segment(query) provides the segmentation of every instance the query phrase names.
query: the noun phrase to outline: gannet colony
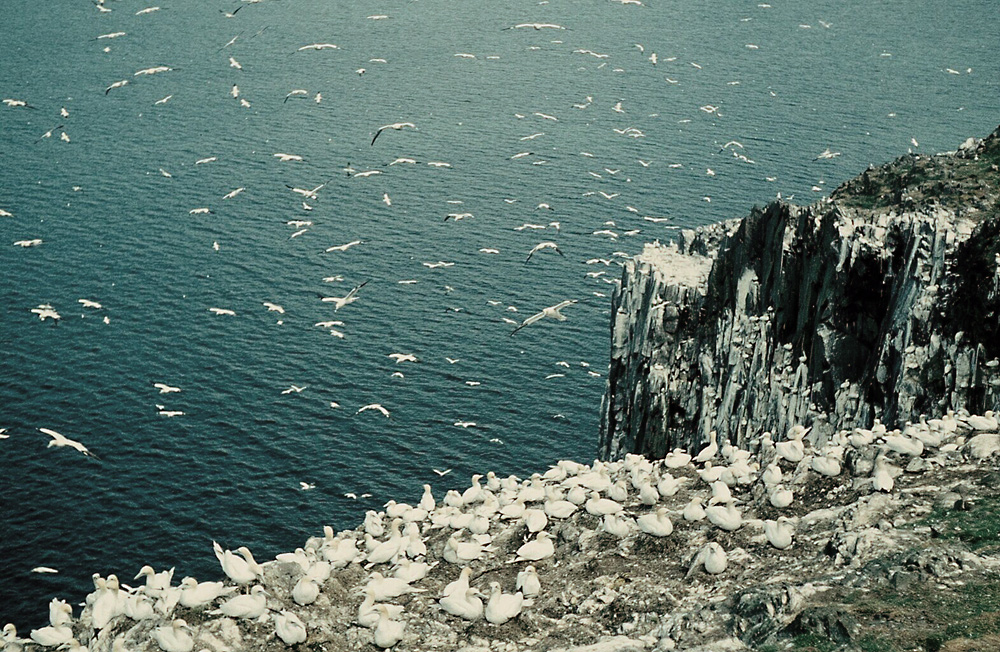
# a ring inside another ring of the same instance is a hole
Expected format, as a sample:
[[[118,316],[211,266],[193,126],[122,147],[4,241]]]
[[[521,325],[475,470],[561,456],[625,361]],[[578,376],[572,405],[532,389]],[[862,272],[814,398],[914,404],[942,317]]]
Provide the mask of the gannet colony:
[[[416,506],[391,501],[353,530],[322,529],[295,550],[261,562],[234,536],[213,546],[221,568],[218,578],[176,578],[171,569],[142,568],[132,579],[93,575],[94,590],[81,605],[53,599],[48,626],[22,633],[10,624],[3,629],[4,652],[39,649],[188,652],[298,648],[316,650],[570,650],[585,651],[795,649],[997,649],[995,587],[1000,561],[996,454],[1000,449],[997,301],[1000,284],[1000,128],[986,139],[969,139],[956,151],[932,157],[911,155],[859,176],[813,207],[772,204],[746,218],[689,232],[670,245],[654,244],[626,267],[612,317],[612,356],[602,436],[603,462],[555,461],[529,478],[499,477],[487,470],[438,497],[427,484]],[[50,433],[56,446],[74,444]]]

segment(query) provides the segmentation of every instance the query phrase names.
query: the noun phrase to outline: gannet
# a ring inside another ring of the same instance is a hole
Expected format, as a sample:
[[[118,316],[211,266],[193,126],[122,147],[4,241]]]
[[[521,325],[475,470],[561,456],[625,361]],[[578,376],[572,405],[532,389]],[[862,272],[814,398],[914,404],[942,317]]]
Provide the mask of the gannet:
[[[367,280],[354,288],[344,297],[321,297],[321,301],[334,303],[335,311],[358,300],[357,292],[369,282]]]
[[[340,49],[337,45],[329,43],[315,43],[299,47],[297,51],[314,50],[318,51],[322,50],[331,49]]]
[[[358,608],[358,612],[357,621],[361,626],[373,629],[378,625],[379,617],[379,612],[372,592],[366,590],[364,600]],[[403,610],[403,606],[393,605],[383,605],[388,608],[390,618],[398,618]]]
[[[703,566],[706,572],[710,574],[719,574],[725,571],[727,564],[727,556],[725,551],[720,544],[714,542],[710,542],[700,549],[694,558],[691,566],[686,576],[689,577],[696,571],[699,566]]]
[[[365,588],[366,591],[371,591],[375,599],[379,602],[396,598],[404,594],[422,592],[427,591],[425,589],[413,587],[403,580],[396,578],[386,578],[379,572],[374,572],[370,574],[370,579]]]
[[[359,408],[356,414],[359,414],[365,411],[370,410],[376,410],[382,413],[386,418],[390,417],[390,412],[380,404],[375,403],[373,404],[369,404]]]
[[[536,596],[540,591],[540,581],[534,566],[529,565],[517,574],[516,588],[523,596],[528,598]]]
[[[161,66],[163,65],[144,69],[142,69],[134,73],[134,76],[145,76],[157,74],[162,72],[174,70],[167,66]]]
[[[263,569],[254,559],[250,551],[245,547],[241,547],[236,550],[242,556],[238,556],[228,549],[224,551],[218,543],[213,540],[213,548],[216,556],[225,574],[237,584],[245,585],[263,578]]]
[[[138,590],[152,596],[157,597],[164,591],[170,588],[171,583],[174,571],[174,568],[158,573],[149,565],[144,565],[134,579],[136,580],[145,577],[145,585]],[[109,576],[109,579],[114,576]]]
[[[550,533],[543,531],[537,534],[535,539],[526,543],[519,547],[516,553],[516,557],[512,562],[529,561],[538,561],[553,556],[555,551],[553,542]]]
[[[702,504],[702,498],[696,496],[692,498],[690,502],[685,507],[682,513],[683,518],[687,521],[692,522],[699,521],[705,518],[706,514]]]
[[[884,454],[880,454],[875,461],[875,467],[874,474],[872,478],[872,485],[875,491],[880,491],[888,493],[892,491],[894,484],[894,479],[889,471],[887,463],[885,459]]]
[[[778,549],[783,550],[789,548],[792,544],[792,537],[794,530],[792,523],[787,517],[781,516],[776,521],[768,519],[764,521],[764,527],[765,535],[769,543]]]
[[[106,96],[111,90],[123,87],[129,83],[129,80],[128,79],[117,81],[108,86],[105,90]]]
[[[309,386],[297,386],[293,384],[289,388],[282,391],[280,394],[285,395],[293,393],[300,393]]]
[[[566,28],[557,24],[539,23],[522,23],[504,29],[511,29],[532,28],[536,30],[547,29],[552,29],[565,30]]]
[[[735,506],[735,499],[730,499],[724,506],[718,505],[707,507],[705,511],[707,519],[713,524],[726,531],[733,531],[739,528],[742,524],[742,517],[740,512]]]
[[[13,246],[19,246],[24,248],[38,246],[44,242],[40,239],[31,239],[27,240],[14,241]]]
[[[380,616],[378,623],[373,634],[373,641],[376,646],[386,649],[394,646],[402,640],[405,624],[402,622],[393,620],[390,615],[386,605],[380,604],[375,606],[378,609]]]
[[[279,613],[271,615],[275,625],[275,633],[285,644],[291,646],[305,641],[307,637],[307,631],[303,622],[293,613],[286,610],[284,610]]]
[[[564,256],[564,254],[555,242],[545,241],[534,246],[529,252],[525,261],[525,265],[536,252],[547,249],[552,249],[561,256]]]
[[[443,594],[438,603],[445,612],[463,619],[473,621],[482,618],[484,613],[484,606],[481,598],[482,594],[476,589],[465,584],[464,588],[453,590],[449,593]],[[467,566],[463,571],[468,570],[472,570]]]
[[[192,652],[194,645],[194,640],[189,632],[191,628],[187,624],[183,619],[174,619],[170,626],[161,626],[154,629],[152,633],[153,637],[161,649],[165,652]]]
[[[211,307],[207,309],[213,313],[217,315],[224,316],[222,315],[231,316],[235,316],[236,314],[234,310],[215,307]]]
[[[152,6],[140,10],[135,13],[135,15],[142,15],[152,13],[160,10],[160,6]]]
[[[769,497],[769,501],[771,505],[777,508],[782,509],[790,505],[793,500],[793,492],[789,489],[785,488],[782,484],[778,484],[774,488]]]
[[[38,629],[32,630],[30,633],[31,640],[45,647],[50,647],[61,646],[68,643],[73,640],[73,633],[70,627],[63,625],[57,626],[51,625]]]
[[[301,606],[309,605],[315,602],[319,595],[320,589],[318,582],[313,578],[308,575],[304,575],[297,581],[292,590],[291,595],[294,602]]]
[[[485,616],[487,621],[495,625],[501,625],[518,616],[522,610],[524,599],[522,593],[507,594],[503,593],[499,582],[490,582],[491,593],[485,609]]]
[[[81,443],[70,439],[53,430],[46,428],[38,428],[38,430],[44,434],[48,435],[53,438],[48,444],[46,448],[53,447],[63,447],[68,446],[82,453],[86,456],[93,457],[98,460],[99,458],[91,452]]]
[[[971,415],[964,420],[971,429],[978,431],[996,431],[1000,428],[1000,424],[992,410],[986,410],[982,416],[976,415]]]
[[[333,252],[341,252],[346,251],[350,248],[357,245],[364,244],[364,240],[353,240],[353,241],[340,245],[328,247],[325,251],[328,253]]]
[[[577,303],[577,300],[565,300],[557,304],[543,309],[542,311],[531,316],[526,319],[511,332],[511,336],[523,328],[547,317],[561,321],[568,319],[559,311],[568,306]]]
[[[235,587],[227,587],[221,582],[198,582],[194,577],[185,577],[181,582],[181,590],[178,604],[188,608],[201,608],[206,606],[223,595],[236,591]]]
[[[250,594],[236,596],[223,603],[218,609],[208,612],[211,615],[224,615],[231,618],[258,619],[266,612],[266,602],[267,594],[263,586],[258,584],[251,588]]]
[[[227,200],[235,197],[244,191],[246,187],[240,187],[231,191],[222,197],[223,200]]]
[[[415,130],[417,129],[416,124],[409,122],[400,122],[386,125],[379,128],[376,132],[370,144],[374,146],[374,142],[385,129],[392,129],[400,132],[404,128],[411,128]]]

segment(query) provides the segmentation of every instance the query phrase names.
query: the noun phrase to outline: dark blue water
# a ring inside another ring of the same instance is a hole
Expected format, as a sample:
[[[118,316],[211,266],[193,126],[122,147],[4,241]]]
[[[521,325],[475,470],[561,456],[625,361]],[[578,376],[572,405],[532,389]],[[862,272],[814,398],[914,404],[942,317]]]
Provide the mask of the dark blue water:
[[[739,215],[780,193],[808,203],[866,167],[906,152],[952,150],[969,135],[984,135],[998,124],[998,20],[993,1],[936,2],[678,3],[625,6],[609,1],[494,2],[274,0],[244,7],[230,20],[221,11],[238,3],[160,0],[161,11],[136,16],[146,4],[122,0],[101,14],[87,1],[43,7],[27,0],[5,0],[0,5],[0,96],[27,101],[33,108],[0,106],[0,208],[14,215],[0,218],[0,424],[11,438],[0,441],[0,622],[38,625],[50,596],[81,600],[93,571],[130,576],[146,563],[205,578],[219,575],[210,542],[249,546],[261,560],[293,548],[326,524],[347,528],[389,498],[416,500],[425,481],[441,494],[479,470],[529,474],[560,458],[592,458],[608,353],[608,297],[620,267],[585,260],[619,258],[685,228]],[[563,323],[541,321],[510,337],[510,324],[562,299],[578,299]],[[47,449],[41,426],[78,439],[102,458],[96,462],[68,449]],[[336,312],[318,296],[341,296],[366,280],[358,301]],[[287,187],[324,184],[310,212]],[[543,250],[525,265],[526,252],[545,239],[556,241],[566,256]],[[63,316],[57,326],[29,312],[49,303]],[[404,120],[418,130],[387,131],[369,145],[377,127]],[[566,30],[502,29],[523,22],[558,23]],[[337,318],[343,340],[313,324]],[[392,417],[356,410],[370,402],[385,405]],[[299,46],[326,41],[340,49],[298,52]],[[419,363],[393,363],[393,352],[415,354]],[[172,71],[135,77],[135,71],[161,65]],[[365,242],[341,253],[324,250],[354,240]],[[160,395],[156,382],[179,386],[182,392]],[[304,161],[280,163],[274,153],[298,154]],[[59,569],[58,575],[32,574],[39,564]],[[10,243],[36,238],[44,244],[26,249]],[[314,223],[297,238],[293,219]],[[214,316],[209,307],[232,309],[236,316]],[[267,312],[262,302],[281,304],[286,313]],[[467,212],[475,216],[455,223],[445,215]],[[80,298],[98,301],[103,309],[82,308]],[[229,95],[235,83],[248,108]],[[827,147],[841,156],[814,160]],[[156,405],[185,414],[162,417]],[[454,469],[441,480],[430,469]]]

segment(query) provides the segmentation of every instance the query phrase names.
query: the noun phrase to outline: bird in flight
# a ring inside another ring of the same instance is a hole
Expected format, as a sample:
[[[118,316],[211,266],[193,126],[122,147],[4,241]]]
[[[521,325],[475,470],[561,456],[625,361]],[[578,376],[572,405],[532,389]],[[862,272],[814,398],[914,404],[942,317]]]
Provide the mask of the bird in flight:
[[[408,122],[398,122],[380,127],[376,132],[370,144],[374,145],[375,141],[385,129],[392,129],[400,132],[404,128],[412,128],[416,130],[417,128],[415,124]]]
[[[308,386],[300,386],[292,385],[287,389],[284,390],[280,393],[283,395],[294,393],[301,393]]]
[[[303,196],[309,199],[316,200],[318,191],[323,188],[327,184],[323,183],[310,190],[301,188],[294,187],[286,184],[286,187],[290,188],[294,192]]]
[[[416,356],[412,354],[392,353],[387,356],[393,358],[397,364],[404,362],[419,362]]]
[[[321,301],[326,302],[333,302],[336,311],[345,306],[356,301],[358,298],[357,294],[360,289],[366,285],[369,281],[365,281],[351,290],[345,297],[321,297]]]
[[[337,45],[329,43],[315,43],[300,47],[297,51],[313,50],[340,49]]]
[[[534,246],[529,252],[524,264],[526,264],[536,252],[546,249],[552,249],[561,256],[565,256],[564,255],[555,242],[545,241]]]
[[[382,413],[386,418],[390,417],[389,411],[380,404],[376,403],[362,406],[355,414],[359,414],[368,410],[376,410]]]
[[[549,307],[544,308],[542,311],[531,316],[526,319],[511,332],[511,337],[523,328],[545,318],[551,318],[560,321],[564,321],[568,318],[559,312],[564,308],[578,302],[577,300],[566,300]]]
[[[161,394],[181,392],[181,388],[168,385],[164,383],[153,383],[154,388],[158,389]]]
[[[46,428],[40,428],[37,430],[53,438],[46,447],[64,447],[68,446],[82,453],[86,456],[94,457],[96,459],[100,459],[86,448],[87,447],[81,443],[68,438],[61,434],[53,430]]]
[[[452,469],[440,470],[436,469],[432,469],[432,471],[440,477],[442,477],[448,474],[452,471]]]
[[[337,251],[341,252],[345,251],[351,247],[357,245],[365,243],[361,240],[355,240],[348,243],[342,245],[332,246],[324,250],[328,253]]]

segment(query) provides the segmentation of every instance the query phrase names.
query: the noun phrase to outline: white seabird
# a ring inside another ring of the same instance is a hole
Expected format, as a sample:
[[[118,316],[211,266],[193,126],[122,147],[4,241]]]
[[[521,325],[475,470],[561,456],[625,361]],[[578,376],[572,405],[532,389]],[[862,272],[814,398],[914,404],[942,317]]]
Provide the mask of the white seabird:
[[[544,308],[542,311],[531,316],[526,319],[511,332],[511,337],[521,329],[538,321],[544,318],[548,318],[555,319],[559,321],[564,321],[568,318],[559,312],[564,308],[578,302],[578,300],[565,300],[557,304]]]
[[[98,457],[88,450],[86,446],[79,442],[68,438],[53,430],[46,428],[38,428],[38,430],[44,434],[48,435],[53,438],[48,443],[47,448],[54,447],[70,447],[82,453],[87,456],[99,459]]]

